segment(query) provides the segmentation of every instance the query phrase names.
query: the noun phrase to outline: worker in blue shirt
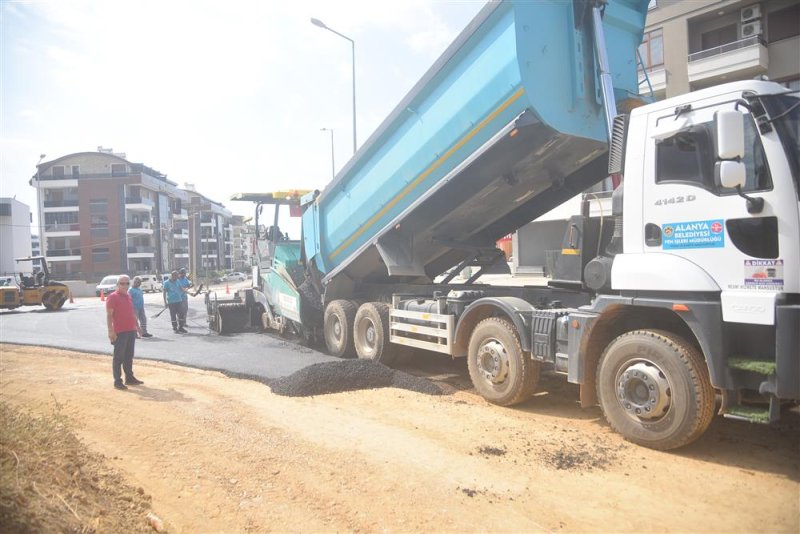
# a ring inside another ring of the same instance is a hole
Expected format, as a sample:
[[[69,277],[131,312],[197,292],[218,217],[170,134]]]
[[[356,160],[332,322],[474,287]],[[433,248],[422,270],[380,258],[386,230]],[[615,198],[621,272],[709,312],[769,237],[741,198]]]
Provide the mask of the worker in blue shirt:
[[[128,294],[130,295],[134,309],[135,314],[138,319],[141,330],[141,337],[148,338],[153,336],[147,332],[147,320],[144,308],[144,299],[143,292],[141,288],[142,280],[138,275],[132,279],[132,285],[128,290]]]
[[[179,271],[178,280],[179,285],[186,290],[182,297],[182,310],[184,318],[188,317],[188,298],[189,288],[193,286],[192,281],[188,278],[186,269],[182,267]]]
[[[172,271],[169,279],[163,283],[163,293],[165,305],[169,307],[173,329],[175,333],[188,333],[185,327],[185,316],[183,312],[183,295],[187,290],[178,283],[178,271]]]

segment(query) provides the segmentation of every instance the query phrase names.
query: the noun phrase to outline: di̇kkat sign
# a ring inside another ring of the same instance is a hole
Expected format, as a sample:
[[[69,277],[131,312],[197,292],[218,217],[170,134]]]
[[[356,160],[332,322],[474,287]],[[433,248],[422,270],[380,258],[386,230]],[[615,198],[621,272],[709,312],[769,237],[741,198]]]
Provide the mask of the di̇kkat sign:
[[[744,280],[745,286],[778,289],[782,288],[784,284],[784,278],[783,271],[784,263],[782,259],[776,259],[774,260],[744,260]]]

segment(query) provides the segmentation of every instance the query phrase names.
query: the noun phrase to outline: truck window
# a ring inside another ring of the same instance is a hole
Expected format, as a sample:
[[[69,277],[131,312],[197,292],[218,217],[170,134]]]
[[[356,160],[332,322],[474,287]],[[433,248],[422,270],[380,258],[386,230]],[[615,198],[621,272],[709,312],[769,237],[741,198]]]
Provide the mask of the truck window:
[[[656,183],[683,183],[701,187],[717,195],[732,195],[737,194],[735,189],[718,187],[714,181],[715,145],[713,124],[709,122],[694,126],[690,129],[679,132],[673,136],[656,143]],[[747,116],[744,123],[745,148],[746,152],[743,159],[746,169],[746,182],[743,192],[763,191],[772,189],[772,180],[760,137],[752,117]]]
[[[714,187],[714,165],[713,146],[711,131],[708,124],[703,124],[677,133],[671,137],[656,142],[656,183],[683,183],[700,187],[713,191]]]

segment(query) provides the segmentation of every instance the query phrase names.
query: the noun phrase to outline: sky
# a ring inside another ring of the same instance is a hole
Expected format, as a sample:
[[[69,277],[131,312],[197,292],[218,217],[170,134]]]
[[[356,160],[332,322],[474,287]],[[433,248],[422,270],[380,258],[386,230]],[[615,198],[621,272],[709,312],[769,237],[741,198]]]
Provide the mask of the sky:
[[[233,0],[225,2],[170,0],[0,0],[0,197],[14,197],[30,206],[35,220],[35,189],[28,184],[42,153],[46,162],[71,153],[97,150],[99,146],[127,154],[127,160],[154,168],[181,186],[194,183],[198,191],[239,214],[251,216],[251,204],[228,201],[235,192],[263,192],[285,189],[323,189],[331,179],[331,136],[323,127],[334,131],[334,157],[337,173],[352,156],[352,67],[350,42],[309,22],[312,16],[355,41],[357,129],[359,147],[485,4],[483,0],[290,0]]]

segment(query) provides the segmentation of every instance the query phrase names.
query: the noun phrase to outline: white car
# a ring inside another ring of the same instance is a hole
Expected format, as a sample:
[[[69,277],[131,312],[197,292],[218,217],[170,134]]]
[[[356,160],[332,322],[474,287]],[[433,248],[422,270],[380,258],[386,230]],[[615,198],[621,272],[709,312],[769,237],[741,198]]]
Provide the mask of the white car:
[[[247,275],[243,273],[239,272],[233,272],[224,276],[222,279],[223,282],[241,281],[245,281],[247,279]]]
[[[117,283],[120,275],[111,275],[103,278],[100,283],[96,287],[96,296],[100,296],[102,291],[106,296],[112,292],[116,290]]]
[[[162,283],[158,276],[154,275],[138,275],[142,281],[141,288],[143,292],[158,292],[162,291]]]

